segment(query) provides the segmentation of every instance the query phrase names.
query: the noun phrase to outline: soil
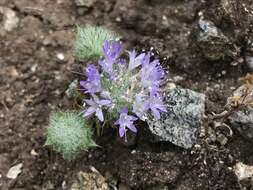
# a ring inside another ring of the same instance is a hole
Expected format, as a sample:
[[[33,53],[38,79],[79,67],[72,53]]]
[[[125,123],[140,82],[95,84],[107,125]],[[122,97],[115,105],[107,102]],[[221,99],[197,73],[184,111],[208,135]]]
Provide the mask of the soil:
[[[216,133],[221,132],[212,127],[210,116],[212,112],[218,113],[222,112],[228,96],[232,94],[233,90],[240,85],[238,79],[250,71],[245,64],[244,57],[247,52],[246,42],[251,36],[253,20],[249,12],[253,9],[252,2],[248,0],[176,0],[127,0],[121,1],[111,0],[97,1],[81,15],[73,0],[59,0],[55,1],[47,0],[0,0],[0,6],[7,7],[14,10],[20,20],[17,28],[0,36],[0,185],[0,189],[6,190],[11,189],[15,190],[68,189],[79,171],[88,171],[90,166],[95,167],[104,176],[110,175],[117,179],[117,185],[124,184],[131,189],[156,189],[162,185],[166,185],[169,189],[182,190],[224,189],[237,190],[241,188],[232,168],[239,160],[247,164],[253,164],[253,156],[252,143],[244,139],[235,129],[232,137],[228,137],[228,142],[223,146],[216,142],[208,141],[208,134],[198,139],[198,145],[189,150],[184,150],[168,142],[152,143],[149,132],[145,127],[140,128],[136,144],[126,147],[117,137],[116,131],[112,129],[106,129],[101,137],[96,137],[96,142],[103,147],[82,153],[77,160],[70,162],[63,160],[61,156],[44,146],[46,130],[50,111],[73,108],[73,101],[68,99],[64,93],[72,80],[77,77],[71,71],[80,69],[80,65],[86,65],[75,60],[73,56],[73,50],[74,30],[76,25],[99,25],[104,26],[120,34],[127,49],[147,50],[151,47],[169,73],[169,79],[178,85],[206,94],[206,120],[203,127],[212,129]],[[208,45],[204,47],[196,44],[195,35],[199,29],[198,22],[201,15],[221,29],[238,51],[232,56],[217,60],[211,60],[206,57],[206,52],[212,51]],[[23,163],[22,173],[15,179],[11,180],[6,177],[9,168],[19,163]],[[56,57],[60,52],[65,56],[63,60]],[[0,23],[2,18],[0,12]]]

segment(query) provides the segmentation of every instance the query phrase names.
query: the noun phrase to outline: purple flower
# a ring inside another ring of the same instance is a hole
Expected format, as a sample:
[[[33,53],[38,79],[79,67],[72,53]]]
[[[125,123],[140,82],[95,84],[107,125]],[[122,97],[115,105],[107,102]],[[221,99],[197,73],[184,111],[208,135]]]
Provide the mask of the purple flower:
[[[105,59],[101,60],[99,60],[99,64],[100,64],[104,72],[108,73],[113,79],[113,64],[116,63],[117,60],[120,54],[122,47],[120,41],[105,41],[103,45],[103,51]]]
[[[147,106],[149,110],[150,108],[155,118],[160,119],[160,112],[167,112],[166,106],[163,103],[163,97],[159,95],[156,91],[157,90],[153,90],[152,92],[151,90],[150,96],[146,103],[147,103]]]
[[[110,100],[100,100],[95,96],[93,96],[94,100],[90,99],[91,100],[85,100],[85,101],[90,107],[86,110],[84,112],[84,117],[88,117],[95,113],[95,114],[98,118],[100,121],[104,121],[104,118],[102,110],[102,106],[106,106],[112,103],[111,102]]]
[[[136,127],[133,124],[133,122],[137,120],[137,118],[133,116],[129,115],[128,114],[128,109],[126,108],[124,108],[121,110],[120,117],[115,123],[117,125],[119,125],[119,133],[120,137],[123,137],[126,133],[126,128],[130,129],[132,132],[136,133],[137,131]]]
[[[86,77],[87,75],[88,80],[91,80],[89,81],[100,79],[100,75],[95,65],[91,64],[87,66],[85,71],[86,73]]]
[[[103,51],[105,59],[105,60],[111,64],[115,63],[120,54],[122,47],[121,42],[119,41],[105,41],[104,45],[103,46]]]
[[[100,91],[101,90],[101,86],[100,77],[99,73],[95,66],[91,64],[92,65],[88,65],[85,71],[87,73],[85,73],[87,77],[87,80],[85,81],[80,81],[80,85],[85,89],[86,89],[85,93],[89,93],[93,94]]]
[[[89,93],[93,94],[99,92],[101,88],[101,86],[100,81],[80,81],[80,85],[84,88],[86,89],[85,93]]]
[[[161,81],[164,77],[165,73],[159,62],[160,61],[156,59],[151,62],[150,61],[150,54],[148,53],[145,57],[142,65],[141,74],[141,85],[145,88],[150,88],[154,86],[159,86],[159,85]]]
[[[143,63],[143,60],[145,56],[145,53],[142,53],[137,56],[136,56],[137,54],[135,50],[134,50],[130,52],[128,52],[129,56],[129,63],[128,70],[132,70],[137,67]]]
[[[101,67],[102,67],[103,71],[109,74],[109,76],[113,78],[113,74],[114,76],[113,71],[113,64],[110,64],[110,62],[107,62],[104,58],[103,60],[99,60],[98,62]]]
[[[148,110],[149,109],[147,104],[145,100],[143,99],[146,97],[141,96],[143,95],[138,94],[135,96],[135,100],[133,104],[133,113],[135,113],[141,120],[145,120],[145,118],[143,118],[144,114],[144,112]]]

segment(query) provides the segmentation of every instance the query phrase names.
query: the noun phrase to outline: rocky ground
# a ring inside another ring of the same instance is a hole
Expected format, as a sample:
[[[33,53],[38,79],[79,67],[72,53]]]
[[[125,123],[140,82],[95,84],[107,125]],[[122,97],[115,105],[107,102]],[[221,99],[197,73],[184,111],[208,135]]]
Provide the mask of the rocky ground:
[[[214,120],[213,115],[223,112],[228,98],[241,84],[238,79],[251,72],[253,61],[252,29],[253,25],[253,2],[249,0],[155,0],[126,0],[122,1],[110,0],[101,1],[95,0],[54,0],[0,0],[0,156],[0,189],[46,189],[126,189],[173,189],[178,190],[227,189],[231,190],[252,189],[252,170],[253,158],[252,139],[252,120],[251,109],[245,114],[239,113],[232,118]],[[101,137],[96,137],[96,142],[103,147],[83,153],[76,161],[67,162],[59,155],[44,146],[49,113],[53,110],[72,108],[74,103],[66,97],[65,92],[72,80],[76,78],[71,71],[80,69],[80,65],[72,55],[75,25],[100,25],[112,30],[121,35],[126,49],[151,50],[159,57],[163,65],[169,72],[169,83],[204,94],[205,98],[205,109],[195,145],[189,149],[181,148],[169,142],[154,142],[147,126],[141,128],[134,145],[126,146],[121,143],[113,129],[106,130]],[[249,180],[239,180],[244,178],[234,171],[234,166],[240,162],[245,163],[240,168],[246,168]]]

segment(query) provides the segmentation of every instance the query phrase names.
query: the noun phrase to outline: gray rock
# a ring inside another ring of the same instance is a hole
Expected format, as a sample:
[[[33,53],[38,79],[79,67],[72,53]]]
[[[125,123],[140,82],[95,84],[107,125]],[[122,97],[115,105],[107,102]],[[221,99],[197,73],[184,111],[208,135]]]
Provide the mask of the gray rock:
[[[251,54],[247,53],[248,55],[245,56],[245,61],[251,72],[252,70],[253,72],[253,51]]]
[[[245,61],[250,70],[253,71],[253,56],[245,56]]]
[[[154,135],[156,135],[156,139],[159,141],[169,141],[181,147],[186,148],[191,148],[194,143],[195,143],[197,138],[197,134],[196,134],[202,123],[202,119],[204,114],[205,108],[205,95],[200,93],[195,92],[188,89],[176,88],[167,94],[165,99],[165,103],[167,106],[167,113],[161,113],[161,119],[157,120],[151,117],[147,120],[149,128]]]
[[[206,58],[211,61],[215,61],[219,60],[230,59],[234,57],[236,53],[236,49],[233,46],[230,39],[222,33],[222,31],[215,26],[213,22],[206,20],[200,19],[199,22],[199,30],[197,33],[197,37],[196,42],[201,51],[205,57]]]
[[[233,127],[240,132],[241,135],[247,139],[253,141],[253,108],[251,105],[253,94],[253,86],[251,85],[245,84],[241,86],[238,89],[233,92],[233,96],[228,98],[227,103],[227,105],[232,105],[233,103],[232,104],[233,97],[241,97],[241,99],[243,99],[244,104],[249,106],[246,106],[242,109],[237,111],[230,115],[228,119],[229,119],[230,122],[232,127]]]
[[[230,122],[232,126],[233,127],[238,130],[241,134],[243,136],[247,139],[253,141],[253,108],[249,107],[246,108],[240,111],[238,111],[232,114],[229,118]]]
[[[247,65],[252,72],[253,70],[253,41],[252,43],[253,39],[252,35],[251,35],[248,40],[247,43],[245,51],[244,59]]]

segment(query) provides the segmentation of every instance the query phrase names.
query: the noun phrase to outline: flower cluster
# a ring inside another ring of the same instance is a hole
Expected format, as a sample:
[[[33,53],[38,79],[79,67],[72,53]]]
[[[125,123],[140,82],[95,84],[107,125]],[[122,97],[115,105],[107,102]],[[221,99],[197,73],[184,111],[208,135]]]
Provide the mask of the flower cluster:
[[[113,119],[117,122],[114,123],[119,126],[119,134],[121,138],[126,134],[127,130],[137,133],[137,130],[134,123],[138,118],[145,121],[148,113],[152,113],[156,118],[160,119],[160,112],[166,112],[166,108],[163,102],[161,87],[162,82],[165,77],[165,73],[158,60],[156,59],[152,60],[150,53],[142,53],[138,55],[135,51],[128,52],[129,60],[121,59],[120,55],[122,51],[122,44],[118,41],[105,41],[103,45],[103,59],[98,61],[99,68],[92,64],[88,65],[84,71],[87,78],[86,80],[80,82],[81,88],[90,95],[90,99],[85,100],[85,105],[84,116],[89,117],[94,114],[96,115],[99,120],[103,122],[107,119]],[[102,110],[107,110],[106,115]]]

